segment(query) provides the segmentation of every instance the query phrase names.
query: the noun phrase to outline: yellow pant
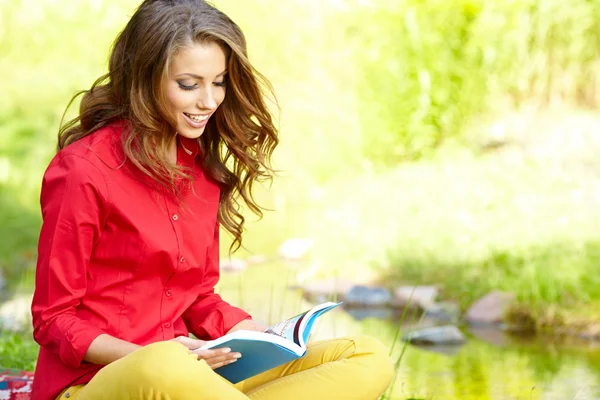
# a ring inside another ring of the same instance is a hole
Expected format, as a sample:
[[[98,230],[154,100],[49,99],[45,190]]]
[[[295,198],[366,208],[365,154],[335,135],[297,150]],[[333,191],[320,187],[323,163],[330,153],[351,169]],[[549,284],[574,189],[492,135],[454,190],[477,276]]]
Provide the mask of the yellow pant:
[[[353,337],[310,343],[305,357],[265,372],[234,385],[219,376],[202,360],[198,361],[189,351],[179,344],[172,342],[160,342],[149,345],[105,367],[86,385],[73,386],[62,393],[57,399],[80,400],[129,399],[150,400],[241,400],[245,399],[262,400],[284,399],[289,400],[301,399],[306,400],[332,399],[355,400],[375,400],[385,391],[393,377],[393,368],[385,347],[377,340],[370,337]]]

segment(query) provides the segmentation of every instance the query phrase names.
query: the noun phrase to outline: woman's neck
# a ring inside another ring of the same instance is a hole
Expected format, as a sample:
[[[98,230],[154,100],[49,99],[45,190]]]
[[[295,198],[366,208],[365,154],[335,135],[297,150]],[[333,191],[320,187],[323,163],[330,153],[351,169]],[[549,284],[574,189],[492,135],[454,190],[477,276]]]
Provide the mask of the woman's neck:
[[[178,140],[176,135],[175,138],[169,142],[168,153],[168,159],[170,163],[176,164],[177,162],[177,154]]]

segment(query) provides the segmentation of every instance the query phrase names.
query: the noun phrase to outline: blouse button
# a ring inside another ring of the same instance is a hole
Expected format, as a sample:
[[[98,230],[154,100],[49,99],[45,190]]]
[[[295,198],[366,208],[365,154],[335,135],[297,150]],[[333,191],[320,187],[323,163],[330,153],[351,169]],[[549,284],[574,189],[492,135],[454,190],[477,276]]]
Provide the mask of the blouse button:
[[[170,328],[171,326],[172,325],[168,322],[164,324],[165,329],[166,328]]]
[[[179,220],[178,219],[178,215],[177,214],[173,214],[172,219],[175,221]]]
[[[170,297],[172,294],[171,290],[166,290],[165,295],[168,297]]]
[[[182,256],[179,260],[180,263],[184,263],[185,262],[185,258],[183,257]]]

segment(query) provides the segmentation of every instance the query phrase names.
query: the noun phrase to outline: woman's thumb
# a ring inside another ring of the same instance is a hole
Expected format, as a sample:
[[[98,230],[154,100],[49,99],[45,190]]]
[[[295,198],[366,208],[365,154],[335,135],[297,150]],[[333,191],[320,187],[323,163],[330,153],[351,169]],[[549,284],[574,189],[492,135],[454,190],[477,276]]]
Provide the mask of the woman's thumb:
[[[185,336],[180,336],[175,339],[175,340],[186,347],[191,350],[195,350],[201,347],[205,344],[205,342],[201,340],[195,339]]]

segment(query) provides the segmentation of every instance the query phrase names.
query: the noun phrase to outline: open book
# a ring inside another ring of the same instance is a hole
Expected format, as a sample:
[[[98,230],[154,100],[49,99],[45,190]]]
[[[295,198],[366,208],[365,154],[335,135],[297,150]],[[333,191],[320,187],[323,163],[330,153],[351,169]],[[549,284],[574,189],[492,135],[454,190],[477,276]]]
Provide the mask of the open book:
[[[207,342],[201,349],[211,349],[228,347],[234,352],[242,353],[242,357],[235,362],[219,368],[214,371],[233,383],[236,383],[285,363],[304,356],[306,352],[306,344],[316,319],[324,313],[336,307],[341,303],[326,302],[318,305],[296,316],[271,327],[264,332],[241,330],[233,332],[215,340]]]

